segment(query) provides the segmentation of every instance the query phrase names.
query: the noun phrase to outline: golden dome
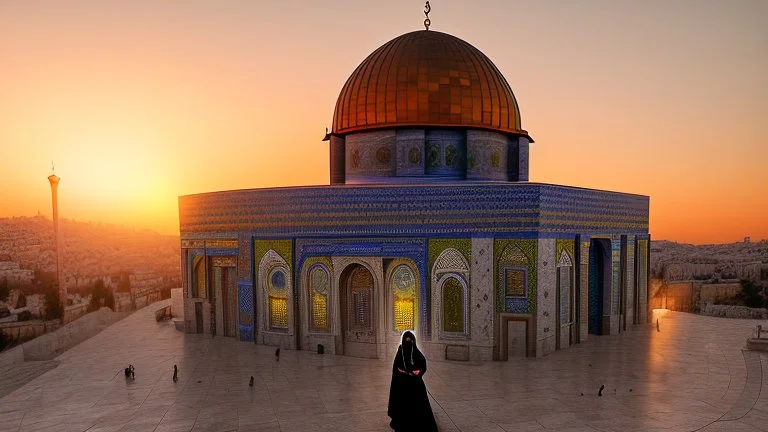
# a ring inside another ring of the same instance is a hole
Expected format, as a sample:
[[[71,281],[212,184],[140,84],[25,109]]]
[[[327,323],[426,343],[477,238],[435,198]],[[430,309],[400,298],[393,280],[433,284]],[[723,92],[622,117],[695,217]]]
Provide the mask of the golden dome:
[[[455,127],[476,128],[529,136],[521,127],[519,108],[508,82],[486,55],[468,43],[454,36],[436,31],[421,30],[402,35],[384,44],[367,57],[349,77],[341,91],[335,108],[332,133],[341,135],[358,131],[395,127]]]

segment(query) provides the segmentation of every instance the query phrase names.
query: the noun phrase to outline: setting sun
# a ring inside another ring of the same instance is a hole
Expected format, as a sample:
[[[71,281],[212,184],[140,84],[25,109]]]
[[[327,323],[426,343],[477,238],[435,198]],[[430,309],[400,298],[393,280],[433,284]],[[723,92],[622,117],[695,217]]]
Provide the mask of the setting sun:
[[[258,187],[328,184],[328,144],[320,141],[330,124],[336,99],[348,75],[366,54],[395,35],[421,27],[421,6],[403,0],[386,6],[355,2],[324,8],[312,4],[235,2],[226,9],[201,2],[180,7],[153,3],[92,4],[79,8],[53,3],[44,8],[16,2],[0,4],[0,58],[4,67],[0,83],[0,168],[6,180],[0,191],[0,216],[51,214],[46,180],[52,159],[62,179],[60,189],[61,216],[148,228],[169,234],[178,233],[178,196],[198,192]],[[651,196],[650,232],[656,238],[702,243],[768,237],[768,201],[760,186],[765,183],[766,135],[760,119],[766,116],[768,62],[763,52],[766,35],[759,18],[766,13],[720,3],[654,3],[654,9],[638,5],[546,5],[533,2],[514,6],[498,1],[491,16],[482,8],[460,8],[452,4],[433,4],[432,28],[460,36],[488,54],[506,77],[521,106],[522,125],[537,142],[531,146],[531,181],[631,192]],[[487,29],[502,26],[509,15],[517,17],[515,31],[502,37]]]

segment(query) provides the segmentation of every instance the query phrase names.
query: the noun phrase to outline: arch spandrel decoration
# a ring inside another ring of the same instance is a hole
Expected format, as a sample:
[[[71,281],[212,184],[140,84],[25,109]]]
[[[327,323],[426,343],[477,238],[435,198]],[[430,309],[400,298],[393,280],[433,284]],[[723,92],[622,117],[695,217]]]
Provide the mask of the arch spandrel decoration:
[[[292,318],[293,314],[292,305],[292,282],[288,264],[278,253],[271,249],[264,254],[259,264],[259,276],[258,281],[262,298],[263,311],[262,318],[262,330],[267,331],[292,333]]]
[[[463,255],[455,248],[447,248],[439,255],[433,267],[434,271],[441,272],[449,272],[464,273],[469,272],[469,266]]]
[[[440,339],[464,339],[469,337],[470,319],[470,297],[469,288],[470,266],[463,254],[455,248],[449,247],[442,251],[436,259],[432,268],[433,306],[433,325]]]

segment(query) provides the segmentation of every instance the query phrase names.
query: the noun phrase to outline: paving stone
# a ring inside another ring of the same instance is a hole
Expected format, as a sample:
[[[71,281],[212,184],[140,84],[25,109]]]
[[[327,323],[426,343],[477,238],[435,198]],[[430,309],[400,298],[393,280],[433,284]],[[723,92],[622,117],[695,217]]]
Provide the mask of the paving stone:
[[[387,403],[391,369],[390,359],[371,360],[284,350],[279,363],[274,361],[274,349],[226,338],[186,334],[176,331],[171,323],[156,322],[151,307],[139,311],[49,362],[19,363],[17,352],[13,358],[0,355],[0,431],[86,431],[90,432],[159,431],[388,431]],[[434,414],[441,431],[685,431],[742,431],[767,430],[768,420],[768,354],[743,351],[744,342],[757,322],[707,317],[672,312],[661,318],[661,333],[652,325],[634,327],[629,331],[613,337],[590,336],[586,342],[538,359],[513,359],[508,362],[453,362],[430,360],[426,381]],[[126,380],[121,371],[130,363],[136,367],[136,380]],[[171,379],[174,363],[179,367],[179,380],[174,383]],[[600,385],[605,385],[602,397],[597,395]],[[247,385],[253,375],[254,387]]]

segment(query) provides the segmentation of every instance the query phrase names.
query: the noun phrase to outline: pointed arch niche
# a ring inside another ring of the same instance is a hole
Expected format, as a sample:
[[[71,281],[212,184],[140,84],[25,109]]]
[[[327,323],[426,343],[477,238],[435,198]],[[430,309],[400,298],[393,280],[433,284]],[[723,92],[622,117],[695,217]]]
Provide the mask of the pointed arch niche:
[[[470,335],[470,294],[469,289],[470,266],[462,254],[456,248],[447,248],[438,256],[432,268],[431,279],[433,306],[432,311],[433,333],[438,335],[439,339],[445,340],[468,339]]]
[[[421,277],[415,264],[409,259],[396,259],[388,264],[385,278],[387,285],[387,316],[391,333],[399,335],[405,330],[414,330],[418,336],[421,330],[419,319],[420,301],[419,297]]]
[[[258,283],[261,296],[261,304],[263,312],[261,316],[261,329],[266,332],[283,333],[293,334],[293,302],[291,274],[287,263],[275,250],[269,249],[259,263],[259,272]]]
[[[574,316],[575,303],[573,261],[568,250],[563,249],[560,253],[557,263],[557,307],[558,313],[557,318],[558,322],[556,327],[557,331],[557,348],[561,349],[572,344],[574,337],[572,327],[575,321]]]

